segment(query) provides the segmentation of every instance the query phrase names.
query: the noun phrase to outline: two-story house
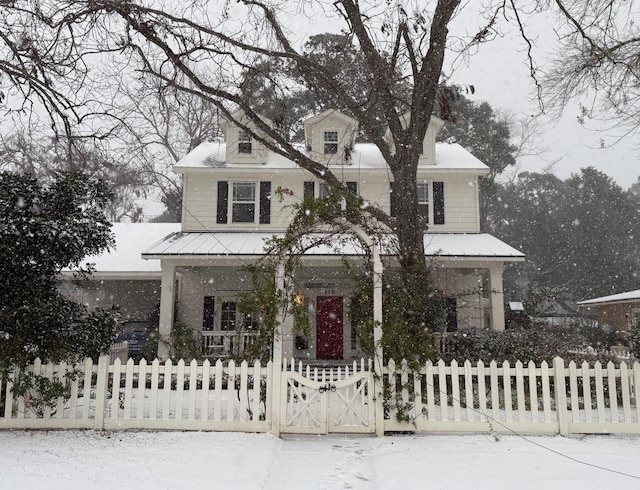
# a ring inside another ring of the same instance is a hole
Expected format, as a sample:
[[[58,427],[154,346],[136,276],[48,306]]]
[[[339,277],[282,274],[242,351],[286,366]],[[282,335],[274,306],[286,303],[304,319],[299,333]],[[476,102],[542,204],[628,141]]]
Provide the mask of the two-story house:
[[[264,239],[284,231],[292,216],[291,205],[310,193],[319,198],[329,192],[327,186],[291,161],[269,150],[238,126],[225,120],[222,125],[225,142],[206,142],[197,147],[173,167],[184,179],[182,231],[170,235],[143,252],[143,258],[160,260],[162,273],[160,333],[167,336],[175,320],[202,332],[204,346],[213,357],[241,347],[244,338],[249,335],[252,319],[242,317],[237,308],[238,295],[252,286],[250,276],[241,267],[262,257]],[[435,285],[447,298],[447,329],[480,328],[504,329],[502,275],[504,262],[525,260],[523,254],[492,236],[480,233],[478,179],[489,172],[488,167],[457,144],[436,142],[436,135],[444,122],[433,116],[425,137],[418,170],[418,195],[420,212],[430,228],[424,237],[426,253],[435,265]],[[350,298],[352,287],[349,278],[339,274],[341,255],[323,248],[307,252],[303,266],[296,273],[296,291],[308,305],[310,324],[309,338],[296,340],[292,334],[284,334],[283,355],[307,359],[348,359],[360,355],[358,340],[350,321]],[[386,163],[376,145],[356,142],[357,122],[336,110],[328,110],[304,121],[305,141],[301,149],[332,169],[351,191],[384,210],[393,213],[393,179]],[[277,187],[291,190],[281,200],[272,198]],[[345,250],[341,254],[359,253]],[[238,112],[235,119],[244,117]]]

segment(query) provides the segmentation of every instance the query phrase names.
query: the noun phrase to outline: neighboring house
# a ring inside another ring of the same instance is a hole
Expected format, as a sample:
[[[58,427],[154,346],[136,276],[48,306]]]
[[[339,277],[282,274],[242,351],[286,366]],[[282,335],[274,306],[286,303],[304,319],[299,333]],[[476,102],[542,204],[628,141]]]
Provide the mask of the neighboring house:
[[[160,334],[167,335],[176,321],[202,332],[205,354],[214,357],[228,355],[231,349],[240,349],[250,340],[253,318],[243,318],[237,307],[238,295],[252,287],[251,277],[241,268],[263,256],[263,240],[284,231],[292,216],[290,206],[310,194],[320,198],[329,192],[327,186],[291,161],[267,149],[244,130],[230,122],[221,123],[226,142],[206,142],[197,147],[174,166],[174,171],[182,175],[184,184],[181,229],[142,251],[143,258],[160,260],[162,275]],[[468,328],[504,329],[502,278],[504,262],[523,261],[525,255],[490,235],[480,233],[478,179],[489,173],[488,167],[457,144],[435,143],[443,121],[433,116],[425,138],[417,176],[420,212],[429,225],[429,232],[424,237],[427,254],[435,266],[435,285],[447,296],[447,329]],[[351,280],[342,272],[342,255],[359,255],[358,249],[345,247],[340,253],[319,246],[305,255],[294,277],[295,291],[308,307],[311,330],[309,338],[296,339],[290,325],[283,326],[283,355],[307,359],[349,359],[361,355],[358,339],[350,322]],[[378,149],[373,144],[355,143],[358,123],[336,110],[328,110],[307,120],[304,125],[306,141],[299,149],[327,165],[353,193],[393,214],[391,174]],[[277,188],[289,189],[282,200],[272,198]],[[233,117],[253,127],[238,111]],[[166,358],[167,351],[158,354]]]
[[[636,290],[577,302],[578,306],[582,309],[594,315],[599,324],[610,326],[614,331],[621,332],[627,332],[632,329],[640,326],[640,290]]]
[[[147,322],[155,313],[157,317],[160,300],[161,270],[159,262],[143,260],[140,255],[141,251],[173,232],[179,231],[181,225],[177,223],[115,223],[112,228],[115,239],[115,245],[111,250],[100,255],[87,257],[83,262],[95,264],[95,271],[88,280],[77,280],[71,271],[63,271],[63,279],[60,285],[61,292],[71,299],[86,306],[91,310],[98,307],[105,308],[117,306],[124,321],[134,321]]]

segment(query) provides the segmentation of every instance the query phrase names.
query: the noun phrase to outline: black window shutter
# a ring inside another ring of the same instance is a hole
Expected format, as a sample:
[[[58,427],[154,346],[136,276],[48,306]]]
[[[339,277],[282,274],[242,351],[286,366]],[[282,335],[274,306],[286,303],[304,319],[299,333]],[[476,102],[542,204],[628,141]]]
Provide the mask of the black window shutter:
[[[390,182],[390,215],[395,217],[397,212],[396,205],[396,200],[394,189],[394,182]]]
[[[271,182],[267,181],[261,181],[260,184],[260,197],[259,224],[270,224],[271,204]]]
[[[212,331],[214,328],[215,298],[214,296],[204,296],[203,317],[203,331]]]
[[[358,193],[358,189],[357,182],[353,181],[347,181],[346,184],[346,186],[350,193],[357,195]]]
[[[303,197],[305,197],[309,196],[314,197],[315,195],[315,182],[311,181],[305,181],[303,185]]]
[[[228,209],[228,181],[218,181],[217,200],[217,224],[223,224],[227,223]]]
[[[438,225],[441,224],[445,224],[445,211],[444,188],[444,182],[433,182],[433,202],[434,224]]]

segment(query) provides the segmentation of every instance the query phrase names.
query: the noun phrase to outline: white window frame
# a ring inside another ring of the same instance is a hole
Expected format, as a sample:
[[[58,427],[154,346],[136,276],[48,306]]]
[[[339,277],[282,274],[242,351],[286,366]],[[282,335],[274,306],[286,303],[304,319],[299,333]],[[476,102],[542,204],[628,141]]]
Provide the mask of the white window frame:
[[[229,182],[230,188],[230,195],[228,199],[228,223],[241,225],[244,224],[254,224],[258,223],[259,217],[259,183],[255,181],[238,180]],[[234,220],[234,205],[248,204],[253,203],[253,221],[238,221]],[[253,201],[245,200],[236,200],[235,190],[237,185],[247,185],[249,184],[253,185]]]
[[[427,207],[427,215],[426,217],[420,214],[426,221],[429,224],[433,222],[433,202],[432,198],[433,194],[432,183],[433,182],[424,180],[425,181],[418,181],[417,184],[418,189],[417,190],[418,207],[426,205]],[[421,197],[420,189],[421,187],[426,189],[426,202],[423,198],[421,201]]]
[[[228,293],[223,295],[217,294],[209,294],[204,296],[213,296],[215,299],[215,306],[213,316],[213,330],[206,330],[202,329],[202,331],[208,334],[212,332],[231,332],[251,330],[254,328],[259,328],[260,322],[260,312],[253,312],[256,317],[253,321],[253,327],[247,328],[246,324],[247,316],[251,315],[242,314],[238,309],[239,298]],[[222,329],[223,317],[223,313],[229,304],[235,304],[235,323],[233,329]],[[203,325],[204,323],[204,312],[203,310]]]
[[[246,130],[239,128],[238,131],[238,137],[237,142],[238,140],[237,153],[240,155],[251,155],[253,152],[253,140],[250,134]],[[240,145],[248,145],[248,151],[241,151],[242,146]]]
[[[328,130],[323,130],[323,153],[326,155],[335,155],[338,153],[339,133],[337,130],[326,129]],[[331,145],[331,149],[335,144],[335,151],[327,151],[328,145]],[[328,135],[332,136],[329,140]],[[333,135],[335,135],[335,140],[333,139]]]

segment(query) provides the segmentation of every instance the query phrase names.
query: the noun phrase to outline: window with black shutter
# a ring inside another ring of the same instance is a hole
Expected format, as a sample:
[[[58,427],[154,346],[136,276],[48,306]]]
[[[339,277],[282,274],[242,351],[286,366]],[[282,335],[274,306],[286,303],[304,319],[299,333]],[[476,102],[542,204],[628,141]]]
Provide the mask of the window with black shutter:
[[[203,331],[210,331],[214,330],[215,310],[215,297],[211,296],[204,296],[203,321]]]
[[[228,207],[228,181],[218,181],[217,202],[217,224],[223,224],[227,223]]]
[[[444,187],[444,182],[433,182],[433,220],[434,224],[438,225],[445,224],[445,210]]]
[[[264,181],[260,183],[260,199],[259,224],[270,224],[271,204],[271,182]]]

